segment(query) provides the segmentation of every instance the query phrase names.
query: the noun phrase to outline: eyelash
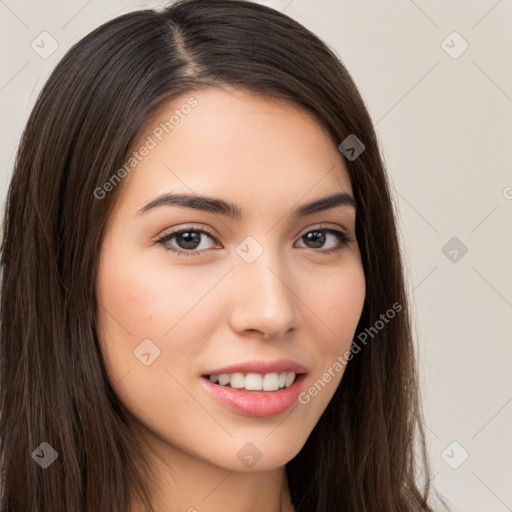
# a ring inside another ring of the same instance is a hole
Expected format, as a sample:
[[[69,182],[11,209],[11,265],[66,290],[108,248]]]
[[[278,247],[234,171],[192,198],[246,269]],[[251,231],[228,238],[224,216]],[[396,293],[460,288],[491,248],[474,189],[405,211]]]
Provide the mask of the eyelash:
[[[157,240],[157,243],[163,246],[164,250],[173,252],[180,256],[185,256],[190,257],[199,256],[203,253],[207,252],[209,250],[189,251],[180,250],[168,246],[168,242],[173,238],[183,233],[192,232],[204,234],[211,238],[215,242],[217,242],[216,238],[208,231],[203,229],[195,228],[189,227],[191,228],[183,228],[164,235]],[[311,251],[325,255],[341,251],[350,242],[355,240],[344,231],[328,227],[320,226],[308,231],[299,238],[301,239],[311,232],[319,232],[331,234],[335,236],[340,244],[338,247],[333,248],[326,250],[320,250],[310,249]]]

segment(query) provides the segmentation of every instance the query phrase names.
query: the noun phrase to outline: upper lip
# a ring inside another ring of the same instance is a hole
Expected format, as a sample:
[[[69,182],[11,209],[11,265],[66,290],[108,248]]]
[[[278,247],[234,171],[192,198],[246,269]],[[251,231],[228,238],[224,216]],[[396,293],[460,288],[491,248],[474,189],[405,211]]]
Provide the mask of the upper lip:
[[[271,361],[256,360],[233,364],[228,366],[213,369],[202,375],[217,375],[222,374],[245,373],[243,374],[252,373],[266,374],[270,373],[293,372],[297,374],[307,373],[307,369],[304,365],[288,359],[279,359]]]

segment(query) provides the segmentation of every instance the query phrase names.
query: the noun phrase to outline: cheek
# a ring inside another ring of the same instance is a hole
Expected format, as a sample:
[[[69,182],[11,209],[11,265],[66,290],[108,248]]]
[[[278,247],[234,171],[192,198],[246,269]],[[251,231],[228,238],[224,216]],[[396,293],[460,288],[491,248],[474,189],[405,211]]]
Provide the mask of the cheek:
[[[330,269],[330,274],[319,277],[318,275],[314,276],[316,282],[306,283],[308,292],[308,305],[324,327],[325,336],[321,338],[322,342],[321,349],[332,356],[349,348],[363,309],[365,297],[365,278],[362,266],[355,258],[353,262],[349,262],[340,270]]]
[[[191,408],[191,397],[180,384],[188,381],[193,370],[190,364],[208,341],[209,321],[213,321],[215,309],[205,310],[204,302],[198,301],[212,286],[219,276],[191,274],[183,268],[149,265],[136,257],[136,253],[132,250],[130,258],[122,258],[123,251],[105,252],[100,264],[97,283],[98,311],[98,337],[110,382],[116,394],[128,409],[144,423],[149,419],[151,424],[156,417],[164,424],[174,424],[176,429],[185,428],[177,425],[176,411],[180,412],[180,418],[188,416],[183,413],[192,409],[191,416],[200,415],[201,407]]]
[[[157,355],[150,368],[187,368],[184,363],[200,351],[209,331],[209,320],[215,312],[214,308],[206,311],[200,299],[212,286],[217,277],[196,271],[193,275],[182,267],[149,265],[132,249],[112,251],[107,246],[101,257],[97,282],[98,316],[98,334],[104,357],[109,368],[112,379],[118,378],[128,371],[140,371],[141,362],[136,359],[138,352],[145,353],[150,352],[150,361]],[[195,326],[192,337],[191,325]],[[129,258],[122,255],[129,254]]]
[[[341,270],[335,272],[331,269],[331,276],[324,275],[315,285],[304,280],[304,285],[308,287],[308,305],[316,319],[317,335],[312,334],[310,338],[315,340],[314,347],[310,347],[315,370],[306,380],[304,390],[298,401],[306,407],[309,420],[308,425],[314,425],[329,403],[343,377],[347,362],[347,358],[364,305],[366,287],[364,273],[361,265],[355,258],[352,264],[346,264]]]

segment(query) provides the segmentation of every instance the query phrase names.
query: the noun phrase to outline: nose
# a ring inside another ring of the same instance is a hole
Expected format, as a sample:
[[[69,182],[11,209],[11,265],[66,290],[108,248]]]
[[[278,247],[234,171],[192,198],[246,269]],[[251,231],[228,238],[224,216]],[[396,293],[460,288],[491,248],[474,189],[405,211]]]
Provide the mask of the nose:
[[[297,286],[290,270],[279,258],[271,255],[269,251],[265,251],[254,262],[248,263],[241,258],[237,259],[231,277],[233,281],[233,292],[230,296],[231,304],[229,321],[233,330],[239,334],[256,331],[273,339],[285,336],[288,332],[298,327],[298,321],[297,296],[295,290]]]

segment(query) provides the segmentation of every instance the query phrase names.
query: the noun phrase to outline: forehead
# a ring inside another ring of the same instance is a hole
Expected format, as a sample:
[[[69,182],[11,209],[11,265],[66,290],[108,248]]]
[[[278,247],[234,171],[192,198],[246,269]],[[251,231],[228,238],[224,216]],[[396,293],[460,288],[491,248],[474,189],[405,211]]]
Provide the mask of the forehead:
[[[163,106],[141,128],[129,154],[138,153],[136,166],[123,178],[121,200],[135,204],[163,192],[203,193],[232,200],[242,204],[253,199],[290,203],[301,199],[339,191],[352,192],[349,176],[342,157],[325,128],[309,112],[292,102],[259,96],[247,90],[230,88],[224,89],[211,87],[186,94]]]

